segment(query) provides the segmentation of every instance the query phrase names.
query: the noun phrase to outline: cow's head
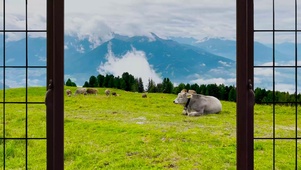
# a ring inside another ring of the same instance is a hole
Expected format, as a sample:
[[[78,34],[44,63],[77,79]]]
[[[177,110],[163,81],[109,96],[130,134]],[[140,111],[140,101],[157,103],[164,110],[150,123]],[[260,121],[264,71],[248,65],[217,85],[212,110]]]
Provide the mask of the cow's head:
[[[190,94],[186,92],[181,92],[180,94],[179,92],[177,98],[172,102],[176,104],[180,104],[185,105],[187,102],[189,97],[190,99],[192,94]]]

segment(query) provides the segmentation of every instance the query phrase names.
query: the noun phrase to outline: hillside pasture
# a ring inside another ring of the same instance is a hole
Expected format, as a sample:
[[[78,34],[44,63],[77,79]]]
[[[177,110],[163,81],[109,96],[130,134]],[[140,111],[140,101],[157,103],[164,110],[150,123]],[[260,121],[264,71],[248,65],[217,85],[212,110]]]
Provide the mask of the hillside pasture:
[[[109,89],[116,92],[120,96],[106,96],[103,88],[98,88],[99,95],[79,95],[68,97],[65,93],[65,169],[191,169],[236,169],[236,103],[222,101],[223,111],[218,114],[213,114],[197,117],[190,117],[182,115],[183,106],[172,104],[177,95],[170,94],[148,93],[146,98],[142,98],[141,93],[126,92],[118,89]],[[25,116],[26,104],[5,104],[5,137],[25,137],[26,114]],[[27,106],[28,112],[28,137],[41,138],[46,138],[46,131],[45,104],[31,104]],[[276,106],[275,135],[281,137],[294,137],[295,131],[294,107],[284,106]],[[6,169],[21,169],[25,166],[26,140],[5,140]],[[272,106],[256,105],[254,114],[255,128],[255,137],[272,137],[273,131]],[[275,144],[276,158],[276,169],[294,169],[295,151],[296,144],[295,140],[276,140]],[[46,169],[46,140],[28,140],[28,169]],[[273,140],[255,140],[254,148],[255,152],[255,169],[271,169],[273,162]],[[45,87],[37,88],[28,88],[28,101],[40,102],[44,101],[45,93]],[[5,92],[8,101],[25,101],[24,89],[10,89]],[[0,165],[3,166],[3,139],[0,145]],[[298,140],[298,160],[301,160],[301,142]],[[3,113],[0,126],[3,132]],[[299,129],[301,126],[301,120],[297,122]],[[75,88],[68,87],[74,94]],[[0,110],[4,110],[2,104]]]

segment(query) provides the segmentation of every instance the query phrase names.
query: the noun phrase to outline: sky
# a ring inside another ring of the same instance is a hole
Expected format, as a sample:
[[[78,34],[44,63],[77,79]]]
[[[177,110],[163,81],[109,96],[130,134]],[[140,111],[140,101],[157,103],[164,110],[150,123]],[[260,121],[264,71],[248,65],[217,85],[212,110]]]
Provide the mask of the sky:
[[[235,40],[236,36],[236,0],[133,0],[65,0],[65,34],[70,35],[74,35],[80,38],[88,38],[94,45],[94,47],[111,38],[113,33],[131,36],[140,35],[149,35],[152,31],[161,38],[167,38],[172,36],[179,37],[192,37],[200,41],[206,37],[223,37],[229,39]],[[138,51],[132,51],[124,56],[119,60],[114,59],[114,54],[103,56],[108,58],[108,63],[100,63],[98,70],[101,72],[112,72],[116,74],[127,69],[124,67],[129,64],[128,61],[134,59],[142,64],[148,64],[144,69],[144,74],[149,75],[154,75],[152,67],[145,60],[144,52]],[[275,0],[275,29],[295,29],[295,13],[294,0]],[[273,21],[272,0],[254,0],[254,7],[255,11],[254,18],[254,28],[257,30],[269,30],[273,28]],[[25,10],[24,6],[25,0],[6,0],[6,29],[25,29]],[[46,29],[46,0],[28,0],[28,29]],[[269,45],[272,41],[271,33],[254,33],[255,40]],[[292,33],[278,33],[276,36],[276,43],[289,42],[294,42],[294,37]],[[14,41],[24,37],[25,34],[19,33],[7,33],[7,41]],[[301,30],[301,4],[296,7],[300,12],[297,13],[297,28]],[[211,80],[203,80],[207,82],[228,82],[218,77]],[[46,33],[30,33],[30,36],[41,37],[45,37]],[[3,16],[3,0],[0,0],[0,16]],[[0,20],[0,29],[3,29],[3,20]],[[137,68],[134,72],[137,74],[142,71]]]
[[[68,34],[74,34],[84,37],[100,37],[105,36],[111,32],[132,36],[137,35],[147,35],[151,32],[155,32],[160,37],[176,36],[187,37],[193,37],[200,40],[206,37],[224,37],[230,39],[235,39],[236,31],[236,0],[163,0],[100,0],[65,0],[65,32]],[[275,29],[294,29],[294,18],[295,14],[294,9],[295,0],[275,0]],[[6,28],[16,28],[20,29],[25,28],[25,24],[24,20],[25,16],[24,0],[10,0],[6,2]],[[255,13],[254,17],[255,21],[255,29],[273,29],[272,18],[272,0],[255,0],[254,5]],[[28,8],[29,28],[34,29],[45,29],[46,13],[46,0],[28,0]],[[255,39],[268,42],[270,40],[264,40],[264,36],[261,34],[255,37]],[[0,13],[3,14],[3,0],[0,0]],[[298,22],[300,19],[301,12],[298,12]],[[301,5],[296,8],[301,11]],[[280,41],[287,41],[284,37]],[[297,28],[301,27],[300,21]],[[0,28],[4,26],[0,23]]]

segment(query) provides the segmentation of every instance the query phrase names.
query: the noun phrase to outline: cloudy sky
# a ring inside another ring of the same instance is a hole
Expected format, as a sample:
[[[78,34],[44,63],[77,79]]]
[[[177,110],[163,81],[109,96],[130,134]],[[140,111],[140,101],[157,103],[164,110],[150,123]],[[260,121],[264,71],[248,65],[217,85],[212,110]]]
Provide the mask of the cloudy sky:
[[[228,39],[235,39],[236,33],[236,0],[150,0],[69,0],[65,0],[65,33],[77,36],[81,38],[87,38],[96,45],[110,38],[113,32],[119,34],[131,36],[138,35],[148,35],[153,32],[163,39],[171,36],[184,37],[192,37],[201,40],[206,37],[224,37]],[[294,0],[275,0],[275,29],[295,29],[295,13]],[[25,29],[25,10],[24,6],[25,0],[8,0],[6,3],[6,21],[5,25],[6,29]],[[28,0],[28,25],[29,29],[46,29],[46,0]],[[273,28],[272,15],[272,0],[255,0],[254,4],[255,12],[255,29],[265,29],[269,30]],[[121,60],[114,60],[114,54],[106,57],[111,60],[106,63],[100,64],[99,71],[104,71],[118,73],[124,71],[125,67],[118,67],[118,65],[124,65],[128,64],[128,60],[141,55],[141,60],[135,60],[145,62],[143,52],[135,51],[130,54],[123,56]],[[255,40],[265,43],[272,43],[272,38],[271,33],[255,33]],[[276,39],[278,43],[295,40],[291,33],[284,34],[277,34]],[[7,33],[7,41],[17,40],[25,36],[24,34],[16,33]],[[297,13],[298,29],[301,29],[301,12]],[[148,66],[144,74],[153,74],[152,67]],[[3,16],[3,0],[0,0],[0,16]],[[37,34],[30,34],[30,36],[45,36],[44,32]],[[3,29],[3,20],[0,20],[0,29]],[[216,76],[212,81],[218,80],[225,81]],[[141,73],[141,69],[132,72]],[[301,11],[301,4],[296,8]],[[121,70],[115,70],[118,68],[124,68]],[[210,82],[212,80],[205,80]]]
[[[163,37],[168,36],[189,36],[201,39],[207,36],[214,36],[231,38],[235,38],[236,6],[236,0],[146,0],[79,0],[65,0],[66,33],[76,32],[84,35],[96,33],[100,30],[107,31],[111,30],[117,33],[130,35],[145,34],[153,32]],[[294,0],[275,0],[275,29],[294,29],[294,19],[295,13]],[[24,28],[25,24],[24,20],[25,16],[24,0],[6,0],[6,13],[7,17],[6,28]],[[255,16],[255,29],[272,29],[273,26],[272,21],[272,0],[254,0]],[[46,6],[46,0],[28,0],[28,15],[30,28],[45,28]],[[0,0],[0,15],[3,15],[3,0]],[[298,12],[298,21],[300,20],[301,12]],[[301,11],[301,5],[297,5],[297,9]],[[301,22],[298,22],[298,29],[301,26]],[[0,27],[4,26],[0,23]]]
[[[224,37],[231,39],[235,39],[236,17],[236,0],[145,0],[83,0],[65,0],[65,31],[69,34],[76,34],[80,36],[88,36],[99,37],[107,35],[111,31],[121,34],[133,36],[134,35],[146,35],[150,32],[154,32],[161,37],[176,36],[189,37],[193,37],[200,40],[207,36]],[[294,29],[294,18],[295,14],[294,9],[295,0],[275,0],[275,29]],[[25,24],[24,20],[25,16],[24,0],[10,0],[6,2],[6,29],[11,28],[16,28],[20,29],[25,28]],[[272,0],[255,0],[254,4],[255,12],[255,29],[272,29],[273,25],[272,20]],[[36,29],[45,29],[46,5],[46,0],[29,0],[28,7],[29,28]],[[0,0],[0,11],[2,16],[3,0]],[[263,36],[262,34],[254,37],[260,40]],[[301,11],[300,4],[297,9]],[[301,26],[301,22],[299,22],[297,27]],[[0,28],[4,25],[0,23]],[[297,14],[300,16],[301,12]]]

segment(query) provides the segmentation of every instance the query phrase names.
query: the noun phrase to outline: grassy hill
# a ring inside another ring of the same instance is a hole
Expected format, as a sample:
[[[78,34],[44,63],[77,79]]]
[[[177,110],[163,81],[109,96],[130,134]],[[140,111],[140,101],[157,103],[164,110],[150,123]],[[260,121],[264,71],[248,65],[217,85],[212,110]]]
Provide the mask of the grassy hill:
[[[127,92],[115,89],[110,89],[121,96],[106,96],[103,88],[99,88],[99,95],[80,95],[68,97],[65,94],[65,169],[191,169],[236,169],[236,103],[222,101],[223,111],[219,114],[214,114],[197,117],[188,117],[181,114],[183,107],[172,103],[177,95],[167,94],[149,93],[147,98],[142,98],[140,93]],[[16,138],[25,137],[26,108],[28,112],[27,131],[28,137],[39,138],[45,138],[46,134],[45,104],[32,104],[28,105],[11,103],[5,105],[5,133],[5,137]],[[275,133],[276,137],[292,137],[296,136],[294,107],[282,106],[276,106]],[[296,140],[275,140],[276,160],[276,169],[294,169]],[[5,145],[7,169],[22,169],[25,165],[26,141],[22,140],[6,140]],[[273,137],[273,127],[272,106],[255,105],[255,137]],[[28,140],[28,168],[33,169],[46,169],[46,140]],[[255,140],[255,169],[271,169],[273,162],[273,145],[272,140]],[[28,88],[28,101],[35,102],[43,102],[45,95],[45,87]],[[4,95],[9,102],[25,101],[25,89],[8,89]],[[298,140],[298,159],[301,160],[301,142]],[[3,155],[4,141],[0,140],[0,155]],[[0,130],[3,131],[3,114],[0,116]],[[3,156],[0,156],[0,165],[3,166]],[[0,90],[0,100],[3,100],[3,92]],[[301,127],[301,120],[299,116],[298,126]],[[0,110],[2,111],[4,106],[2,104]],[[301,133],[298,128],[298,137]],[[75,88],[69,88],[74,92]]]

